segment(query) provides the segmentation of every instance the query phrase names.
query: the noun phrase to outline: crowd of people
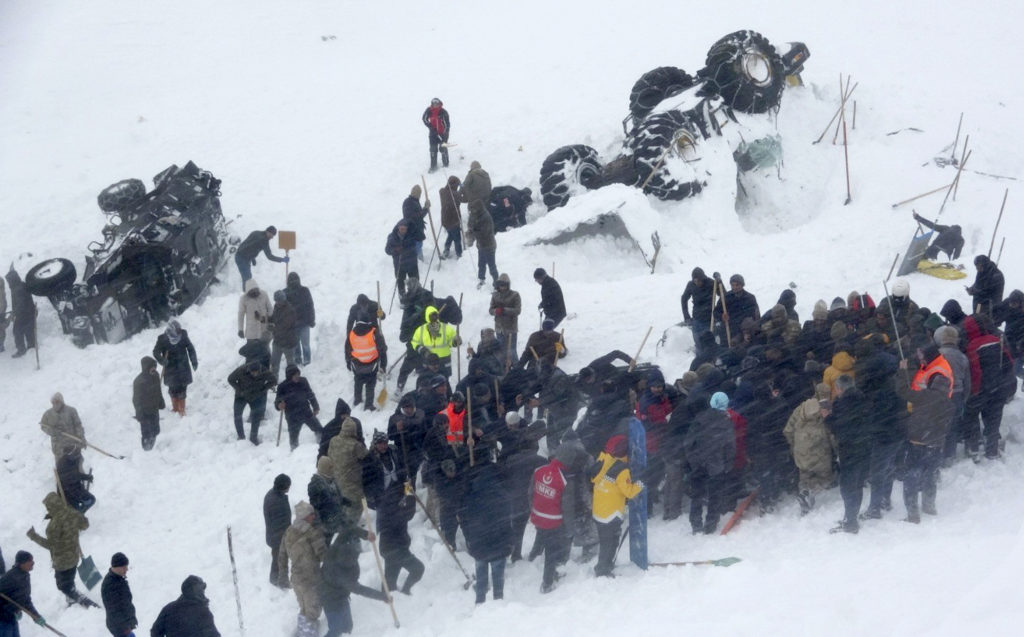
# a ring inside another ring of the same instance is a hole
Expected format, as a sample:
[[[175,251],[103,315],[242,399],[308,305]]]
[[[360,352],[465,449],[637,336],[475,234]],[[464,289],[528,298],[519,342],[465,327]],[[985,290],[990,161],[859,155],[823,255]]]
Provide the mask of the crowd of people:
[[[669,384],[662,370],[615,349],[571,373],[564,368],[566,303],[559,283],[541,267],[534,272],[542,324],[518,347],[523,296],[496,267],[490,178],[476,161],[463,181],[451,176],[439,193],[446,238],[442,258],[475,243],[480,287],[491,274],[490,327],[483,329],[462,370],[462,300],[423,288],[418,277],[430,203],[414,185],[385,246],[392,259],[401,311],[397,338],[403,345],[394,402],[377,393],[377,382],[389,372],[381,300],[359,294],[346,319],[345,361],[354,378],[352,402],[337,398],[332,419],[321,425],[319,401],[303,369],[313,361],[309,332],[317,325],[313,296],[295,271],[272,297],[251,277],[257,256],[288,263],[269,249],[274,226],[249,234],[234,255],[244,288],[238,307],[239,366],[228,375],[237,437],[258,445],[269,392],[287,424],[290,447],[296,450],[305,427],[320,445],[303,500],[290,505],[291,477],[280,473],[263,500],[270,584],[293,591],[298,602],[297,635],[318,635],[320,614],[326,615],[329,636],[352,631],[351,593],[390,603],[394,592],[411,595],[426,568],[413,551],[408,525],[421,510],[474,589],[476,603],[503,598],[506,562],[522,560],[527,526],[536,530],[525,559],[544,559],[541,592],[553,591],[574,544],[600,577],[612,577],[628,501],[647,491],[648,515],[676,520],[688,496],[691,533],[712,534],[738,501],[752,494],[763,516],[792,497],[807,514],[823,491],[838,486],[845,514],[831,531],[853,533],[892,510],[894,482],[901,479],[907,523],[938,513],[938,474],[962,452],[974,462],[1000,459],[1002,408],[1015,394],[1024,356],[1024,293],[1016,289],[1004,298],[1004,276],[987,256],[978,256],[968,312],[951,298],[935,313],[911,298],[908,281],[898,278],[878,304],[865,292],[815,302],[809,319],[801,324],[794,290],[786,288],[764,314],[740,273],[727,280],[695,267],[681,297],[682,322],[692,330],[695,355],[686,372]],[[39,424],[51,440],[59,487],[43,499],[48,521],[44,536],[32,528],[27,536],[50,553],[58,589],[74,604],[98,606],[75,588],[79,534],[90,526],[85,513],[96,504],[81,454],[90,445],[77,411],[57,392]],[[133,382],[133,405],[146,452],[156,445],[166,386],[173,411],[182,417],[199,358],[186,330],[171,319]],[[180,598],[165,607],[150,630],[154,637],[218,635],[200,577],[186,578]],[[0,583],[0,637],[16,634],[21,612],[46,625],[31,601],[32,554],[22,549]],[[128,557],[115,553],[101,591],[111,635],[130,635],[138,624],[127,580]],[[436,99],[422,116],[430,132],[431,167],[448,166],[449,116]],[[363,541],[378,545],[383,564],[380,589],[359,583]],[[647,467],[631,473],[627,433],[633,418],[646,430]],[[366,432],[352,409],[393,408],[385,429]],[[476,577],[462,569],[456,536],[461,528]],[[247,438],[242,417],[248,407],[250,428]],[[463,223],[460,204],[468,204],[468,221]]]

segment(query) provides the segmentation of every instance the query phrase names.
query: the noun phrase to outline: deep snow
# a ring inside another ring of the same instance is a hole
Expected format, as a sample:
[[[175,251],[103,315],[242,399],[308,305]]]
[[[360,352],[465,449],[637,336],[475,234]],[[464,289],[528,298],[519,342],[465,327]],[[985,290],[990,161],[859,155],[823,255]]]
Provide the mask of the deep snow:
[[[565,143],[587,143],[610,159],[619,147],[629,87],[642,72],[662,64],[697,70],[711,42],[738,28],[754,28],[777,44],[802,39],[811,50],[801,89],[787,90],[777,122],[786,152],[775,213],[744,225],[733,212],[734,176],[713,174],[707,191],[691,201],[667,205],[620,186],[589,193],[522,230],[500,235],[497,261],[524,297],[523,331],[532,329],[538,290],[529,277],[535,266],[554,267],[575,318],[565,324],[572,372],[612,347],[634,352],[649,325],[655,329],[642,355],[676,378],[691,360],[689,336],[676,328],[657,352],[653,342],[679,317],[678,297],[692,267],[742,273],[764,311],[792,281],[805,318],[816,300],[865,290],[880,299],[882,278],[913,232],[910,208],[934,218],[942,194],[893,210],[890,204],[950,182],[955,169],[930,162],[951,144],[960,112],[974,152],[968,167],[1014,181],[967,173],[942,218],[965,226],[965,262],[987,249],[1004,188],[1012,189],[999,234],[1010,239],[1001,261],[1009,290],[1021,286],[1019,181],[1022,176],[1020,87],[1003,79],[1008,53],[1019,51],[1020,8],[1012,3],[779,2],[748,7],[652,3],[641,6],[610,2],[520,3],[176,2],[9,0],[0,7],[0,149],[0,260],[24,271],[43,258],[66,255],[81,269],[85,244],[98,237],[104,219],[93,202],[101,187],[128,176],[149,179],[168,165],[192,160],[223,180],[223,207],[239,235],[271,223],[299,232],[292,267],[313,290],[319,316],[309,377],[327,413],[338,395],[350,399],[351,380],[343,365],[344,314],[359,292],[372,293],[379,278],[386,306],[392,283],[383,243],[409,189],[427,166],[426,138],[418,117],[432,96],[441,97],[452,114],[453,174],[464,175],[471,160],[480,160],[495,182],[534,188],[543,157]],[[573,565],[555,593],[539,595],[540,564],[518,564],[507,571],[506,601],[475,608],[459,573],[420,515],[414,522],[414,552],[427,563],[427,574],[412,596],[395,602],[406,634],[607,634],[633,624],[654,635],[687,632],[821,634],[1011,632],[1024,618],[1016,596],[1024,506],[1016,489],[1024,475],[1019,438],[1020,399],[1007,409],[1002,432],[1011,434],[1004,463],[959,464],[943,473],[938,516],[917,527],[900,523],[901,507],[852,538],[824,532],[842,513],[834,491],[806,518],[792,502],[770,517],[747,520],[729,537],[691,537],[685,521],[651,523],[652,561],[741,556],[745,561],[728,569],[695,567],[639,572],[620,557],[619,578],[597,581],[588,567]],[[23,537],[29,526],[43,527],[41,499],[52,487],[49,445],[36,423],[57,389],[79,410],[91,442],[129,458],[120,462],[87,451],[98,500],[82,545],[103,566],[116,550],[133,559],[129,576],[144,633],[189,572],[204,577],[221,633],[238,635],[224,527],[233,527],[248,635],[289,635],[297,611],[293,595],[269,587],[260,502],[277,472],[293,476],[292,504],[303,498],[317,448],[307,431],[298,451],[234,442],[227,375],[238,361],[234,327],[239,278],[231,263],[205,303],[182,316],[200,356],[186,419],[165,414],[155,451],[143,454],[131,415],[130,382],[159,332],[153,329],[119,345],[74,349],[45,299],[39,299],[42,371],[30,356],[0,364],[6,408],[0,415],[3,462],[0,543],[10,564],[18,547],[35,553],[34,600],[48,620],[69,635],[102,634],[102,613],[63,606],[44,551]],[[626,202],[624,213],[658,230],[664,246],[653,277],[629,242],[592,239],[570,247],[524,246],[560,220],[596,215]],[[465,296],[463,336],[472,343],[490,323],[471,254],[434,275],[436,292]],[[853,202],[846,207],[842,147],[812,143],[837,106],[839,76],[848,72],[857,83],[857,130],[849,132]],[[911,275],[911,297],[935,309],[948,297],[968,300],[959,284]],[[353,599],[357,634],[387,633],[392,622],[382,603]],[[266,287],[283,284],[282,269],[261,259],[254,275]],[[384,323],[395,359],[400,352],[395,315]],[[358,413],[367,431],[384,426],[386,415]],[[362,561],[364,582],[378,581],[368,547]],[[427,177],[433,201],[444,179],[439,173]]]

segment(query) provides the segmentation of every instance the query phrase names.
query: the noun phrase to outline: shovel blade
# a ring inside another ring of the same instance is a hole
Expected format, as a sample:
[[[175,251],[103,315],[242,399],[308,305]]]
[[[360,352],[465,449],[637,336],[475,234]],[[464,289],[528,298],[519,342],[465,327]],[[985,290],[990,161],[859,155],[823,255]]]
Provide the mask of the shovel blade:
[[[82,560],[78,567],[78,573],[81,580],[88,590],[92,590],[103,578],[96,568],[93,558],[90,556],[85,556]]]

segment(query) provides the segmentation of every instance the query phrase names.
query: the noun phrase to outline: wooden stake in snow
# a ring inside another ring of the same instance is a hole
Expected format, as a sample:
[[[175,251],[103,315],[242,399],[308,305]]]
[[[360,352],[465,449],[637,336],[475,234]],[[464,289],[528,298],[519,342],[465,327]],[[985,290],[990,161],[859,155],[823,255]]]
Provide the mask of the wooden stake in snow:
[[[1004,192],[1004,196],[1000,210],[995,227],[993,231],[992,239],[990,244],[990,248],[987,255],[990,259],[994,246],[994,243],[998,230],[1005,207],[1006,202],[1008,195],[1008,188]]]
[[[845,106],[846,100],[855,90],[859,84],[859,81],[851,88],[842,100],[840,105],[822,132],[818,139],[811,143],[813,145],[820,143],[833,123],[840,114]]]
[[[245,633],[243,616],[238,583],[238,579],[233,547],[231,528],[229,525],[227,528],[227,538],[230,560],[232,571],[233,580],[240,634],[244,637]]]
[[[843,205],[848,205],[852,200],[849,169],[847,129],[845,119],[844,119],[842,124],[843,126],[843,140],[844,154],[846,173],[847,197]]]

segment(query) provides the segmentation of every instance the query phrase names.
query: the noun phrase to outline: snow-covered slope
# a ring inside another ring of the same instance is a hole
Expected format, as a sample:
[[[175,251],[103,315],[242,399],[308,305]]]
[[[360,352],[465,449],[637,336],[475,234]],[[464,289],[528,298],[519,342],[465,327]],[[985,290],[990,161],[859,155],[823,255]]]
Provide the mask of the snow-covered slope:
[[[951,182],[955,169],[931,162],[951,145],[961,111],[973,154],[969,168],[1005,179],[968,172],[942,216],[965,227],[965,261],[987,250],[1004,188],[1012,189],[999,234],[1009,239],[1001,263],[1010,290],[1023,284],[1018,184],[1022,176],[1021,86],[1003,78],[1019,40],[1020,9],[1013,3],[850,2],[722,4],[588,2],[436,3],[117,1],[7,0],[0,8],[0,260],[24,271],[43,257],[67,256],[81,269],[85,244],[98,237],[103,218],[94,200],[101,187],[126,177],[148,178],[169,165],[191,159],[223,180],[223,207],[239,235],[271,223],[299,234],[291,266],[312,289],[319,313],[309,377],[324,406],[351,394],[351,378],[343,366],[344,313],[360,291],[372,295],[379,278],[386,308],[393,285],[383,243],[404,198],[428,164],[426,136],[418,117],[432,96],[441,96],[452,115],[452,174],[464,175],[471,160],[480,160],[495,184],[537,187],[539,165],[550,151],[569,143],[586,143],[610,158],[619,151],[629,88],[640,74],[658,65],[700,68],[708,46],[724,33],[752,27],[776,43],[803,40],[811,50],[802,88],[787,90],[776,124],[786,152],[773,217],[744,225],[733,211],[735,176],[714,174],[701,197],[664,204],[621,186],[590,192],[526,228],[500,235],[497,260],[529,308],[540,299],[530,275],[536,266],[554,267],[574,319],[565,323],[571,371],[612,348],[635,351],[649,325],[655,331],[642,356],[676,378],[690,362],[689,335],[674,329],[655,355],[654,339],[680,318],[678,298],[693,266],[743,275],[764,310],[793,282],[803,317],[817,300],[860,290],[882,297],[881,280],[914,231],[909,208],[934,217],[942,194],[893,210],[891,204]],[[1020,400],[1007,409],[1003,434],[1011,434],[1004,463],[960,464],[943,473],[938,516],[917,527],[899,523],[900,508],[852,538],[824,532],[841,514],[837,492],[824,497],[815,513],[801,519],[794,503],[767,518],[749,519],[729,537],[692,537],[685,522],[652,521],[651,555],[660,561],[740,555],[745,561],[728,569],[680,568],[643,573],[622,565],[617,579],[596,581],[587,567],[575,565],[553,595],[539,595],[540,563],[515,565],[507,574],[506,601],[475,608],[459,573],[420,515],[414,522],[414,552],[428,564],[423,584],[395,603],[407,634],[606,634],[637,626],[654,635],[686,632],[821,634],[1011,632],[1024,618],[1015,598],[1024,507],[1017,488],[1023,478]],[[131,380],[159,332],[154,329],[119,345],[75,349],[63,335],[51,307],[40,298],[41,372],[30,357],[0,360],[5,408],[0,413],[0,541],[9,563],[19,547],[36,553],[34,599],[48,620],[72,636],[103,633],[102,613],[68,608],[53,587],[48,557],[23,537],[29,526],[43,527],[41,498],[52,488],[49,444],[36,425],[54,390],[79,409],[91,442],[129,457],[121,462],[87,451],[98,500],[82,545],[103,566],[115,550],[129,554],[141,635],[190,572],[204,577],[221,633],[238,635],[224,529],[233,526],[247,635],[289,635],[297,611],[293,595],[270,587],[259,503],[278,472],[293,476],[292,504],[303,498],[317,449],[307,431],[298,450],[234,442],[227,375],[238,362],[234,322],[240,281],[231,265],[203,305],[182,316],[201,359],[185,419],[165,414],[155,451],[142,453],[130,402]],[[658,230],[663,247],[654,276],[630,242],[596,238],[565,246],[529,245],[546,228],[613,209],[625,200],[624,214]],[[432,274],[437,293],[465,294],[463,335],[472,343],[490,322],[471,253]],[[827,143],[812,145],[837,106],[841,73],[858,81],[856,130],[850,130],[851,205],[846,199],[843,149]],[[947,298],[968,299],[960,285],[916,275],[909,278],[913,298],[935,309]],[[356,634],[383,634],[392,624],[383,604],[354,598]],[[284,272],[261,259],[254,275],[267,288],[282,286]],[[358,413],[368,431],[385,426],[386,415]],[[397,319],[384,327],[397,357]],[[433,201],[445,176],[427,176]],[[363,580],[378,581],[367,551]]]

